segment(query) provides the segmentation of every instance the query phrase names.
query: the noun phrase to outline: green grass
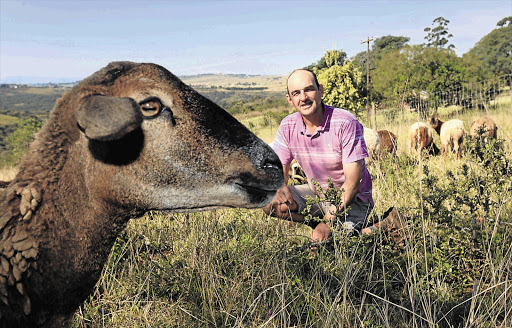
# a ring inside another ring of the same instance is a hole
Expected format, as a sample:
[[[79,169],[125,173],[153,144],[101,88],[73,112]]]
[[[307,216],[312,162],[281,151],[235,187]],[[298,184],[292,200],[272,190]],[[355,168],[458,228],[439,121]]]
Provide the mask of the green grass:
[[[16,117],[10,115],[0,114],[0,126],[17,124],[18,123],[20,122],[20,119]]]
[[[369,166],[374,182],[375,213],[380,214],[393,205],[407,218],[408,243],[403,249],[382,233],[362,238],[346,236],[338,231],[333,245],[320,249],[318,256],[311,256],[309,249],[310,228],[268,217],[260,210],[227,209],[193,214],[171,214],[149,213],[139,220],[133,220],[117,241],[95,292],[74,317],[73,327],[508,327],[512,326],[512,270],[512,187],[510,143],[511,130],[510,111],[502,109],[488,113],[498,122],[504,147],[493,148],[492,162],[485,163],[468,154],[461,161],[452,156],[427,158],[410,156],[405,145],[400,144],[398,158]],[[410,122],[395,122],[390,127],[402,141]],[[462,118],[465,122],[478,113],[467,113]],[[475,224],[478,218],[485,218],[485,224]]]

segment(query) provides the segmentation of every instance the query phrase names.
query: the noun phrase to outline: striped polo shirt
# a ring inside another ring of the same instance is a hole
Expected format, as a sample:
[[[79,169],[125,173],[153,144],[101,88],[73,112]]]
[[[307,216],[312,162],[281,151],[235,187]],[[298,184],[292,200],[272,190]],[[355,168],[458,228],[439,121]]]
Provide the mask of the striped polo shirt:
[[[335,187],[342,187],[345,180],[343,164],[357,161],[363,159],[363,172],[357,197],[365,202],[369,202],[373,205],[371,177],[364,162],[364,158],[369,157],[363,135],[363,127],[353,114],[345,110],[324,105],[325,110],[321,124],[314,133],[310,134],[305,125],[299,112],[289,115],[282,120],[272,147],[283,164],[290,164],[294,157],[307,176],[309,185],[312,190],[317,191],[311,182],[311,178],[320,183],[323,190],[327,189],[329,177],[333,182]]]

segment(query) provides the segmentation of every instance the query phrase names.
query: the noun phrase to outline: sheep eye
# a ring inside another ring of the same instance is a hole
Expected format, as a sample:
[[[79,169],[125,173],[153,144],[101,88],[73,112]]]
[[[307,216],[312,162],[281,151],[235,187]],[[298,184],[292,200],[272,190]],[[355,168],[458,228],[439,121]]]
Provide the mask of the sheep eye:
[[[143,116],[148,117],[153,117],[157,115],[161,112],[163,106],[160,102],[160,101],[154,99],[152,100],[144,101],[140,103],[140,108],[143,115]]]

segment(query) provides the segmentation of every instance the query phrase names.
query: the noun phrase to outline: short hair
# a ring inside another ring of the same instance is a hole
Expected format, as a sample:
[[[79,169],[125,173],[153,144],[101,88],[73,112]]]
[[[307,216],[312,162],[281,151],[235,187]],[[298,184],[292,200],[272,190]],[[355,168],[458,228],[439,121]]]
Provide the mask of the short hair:
[[[289,79],[295,72],[300,71],[306,71],[312,74],[316,87],[319,88],[320,86],[319,82],[318,81],[317,76],[312,70],[304,68],[299,68],[301,69],[296,69],[289,74],[286,81],[286,85],[287,95],[289,95],[288,82]]]

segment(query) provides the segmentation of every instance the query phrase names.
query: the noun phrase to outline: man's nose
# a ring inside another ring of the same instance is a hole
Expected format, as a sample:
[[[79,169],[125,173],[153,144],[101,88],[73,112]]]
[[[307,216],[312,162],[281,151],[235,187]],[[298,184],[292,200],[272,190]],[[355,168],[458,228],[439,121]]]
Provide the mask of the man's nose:
[[[301,101],[306,99],[307,97],[306,92],[303,90],[300,91],[300,96],[299,98]]]

